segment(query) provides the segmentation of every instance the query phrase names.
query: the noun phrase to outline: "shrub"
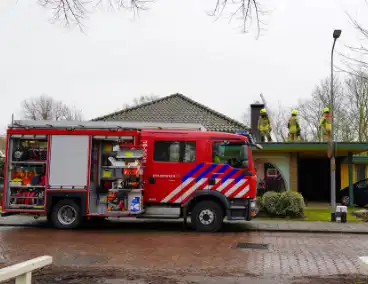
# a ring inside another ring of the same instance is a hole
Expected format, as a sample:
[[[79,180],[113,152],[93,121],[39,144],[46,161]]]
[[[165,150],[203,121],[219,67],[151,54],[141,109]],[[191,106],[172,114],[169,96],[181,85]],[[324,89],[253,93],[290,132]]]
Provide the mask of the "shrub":
[[[281,194],[281,195],[284,201],[283,208],[285,216],[294,217],[299,217],[299,218],[304,216],[304,211],[305,205],[303,197],[300,193],[294,192],[285,192]]]
[[[262,196],[262,207],[266,212],[267,213],[272,216],[276,216],[277,214],[277,209],[279,201],[279,193],[271,191],[267,192]]]
[[[361,219],[365,222],[368,222],[368,211],[366,209],[362,209],[360,210],[355,211],[351,214],[355,216],[356,216],[356,217]]]
[[[304,216],[304,206],[305,208],[304,200],[301,194],[296,192],[284,192],[280,193],[274,192],[268,192],[263,195],[262,200],[262,206],[268,215],[276,217],[286,217],[299,218]]]

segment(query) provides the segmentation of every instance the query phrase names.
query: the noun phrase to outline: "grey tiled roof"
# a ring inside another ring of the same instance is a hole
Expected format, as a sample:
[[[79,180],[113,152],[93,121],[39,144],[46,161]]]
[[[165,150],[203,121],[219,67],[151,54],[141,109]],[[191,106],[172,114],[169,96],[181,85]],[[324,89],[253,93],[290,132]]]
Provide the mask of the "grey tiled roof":
[[[241,123],[203,105],[181,94],[174,94],[166,97],[162,98],[130,108],[93,119],[94,121],[101,120],[110,120],[135,121],[175,123],[198,123],[203,125],[208,131],[231,132],[238,130],[250,129],[250,128]]]

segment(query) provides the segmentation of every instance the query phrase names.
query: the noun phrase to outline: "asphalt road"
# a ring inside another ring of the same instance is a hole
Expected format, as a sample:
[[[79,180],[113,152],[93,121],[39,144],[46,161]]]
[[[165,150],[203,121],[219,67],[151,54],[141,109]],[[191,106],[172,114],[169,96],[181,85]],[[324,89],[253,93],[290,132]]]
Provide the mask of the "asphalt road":
[[[44,220],[35,222],[25,221],[19,226],[0,226],[0,264],[4,266],[42,255],[53,255],[54,265],[35,274],[38,283],[160,283],[312,283],[358,283],[368,283],[368,269],[363,266],[358,257],[368,255],[368,239],[366,235],[251,232],[242,232],[237,225],[227,224],[224,232],[212,234],[204,234],[182,229],[181,223],[175,222],[122,222],[97,225],[89,225],[79,230],[63,231],[50,228]],[[238,246],[246,243],[264,245],[258,248],[239,248]]]

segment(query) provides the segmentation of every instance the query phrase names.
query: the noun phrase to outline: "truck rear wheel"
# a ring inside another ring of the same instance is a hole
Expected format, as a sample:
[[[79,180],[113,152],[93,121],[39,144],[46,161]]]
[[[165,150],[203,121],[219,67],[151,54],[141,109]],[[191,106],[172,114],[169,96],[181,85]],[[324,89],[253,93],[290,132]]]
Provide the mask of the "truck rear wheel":
[[[53,208],[51,219],[53,224],[56,228],[65,229],[72,229],[77,227],[80,225],[81,221],[80,207],[72,200],[60,200]]]
[[[196,231],[205,232],[215,232],[220,230],[223,224],[224,213],[220,205],[213,201],[202,201],[197,204],[194,207],[191,214],[191,222],[194,227]]]

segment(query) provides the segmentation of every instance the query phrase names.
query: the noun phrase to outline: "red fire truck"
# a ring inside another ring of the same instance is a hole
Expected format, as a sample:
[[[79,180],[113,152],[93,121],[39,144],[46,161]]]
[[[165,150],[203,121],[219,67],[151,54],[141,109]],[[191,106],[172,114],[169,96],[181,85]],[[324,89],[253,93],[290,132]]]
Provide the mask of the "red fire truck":
[[[12,122],[7,131],[6,152],[6,163],[3,198],[3,214],[17,214],[24,213],[33,214],[37,217],[43,214],[57,228],[68,229],[78,227],[84,219],[119,217],[154,218],[160,219],[169,218],[191,218],[192,226],[198,231],[219,231],[225,217],[229,220],[251,220],[255,213],[256,175],[252,159],[251,143],[247,134],[242,135],[207,131],[200,125],[105,121],[74,122],[70,121],[17,121]]]

